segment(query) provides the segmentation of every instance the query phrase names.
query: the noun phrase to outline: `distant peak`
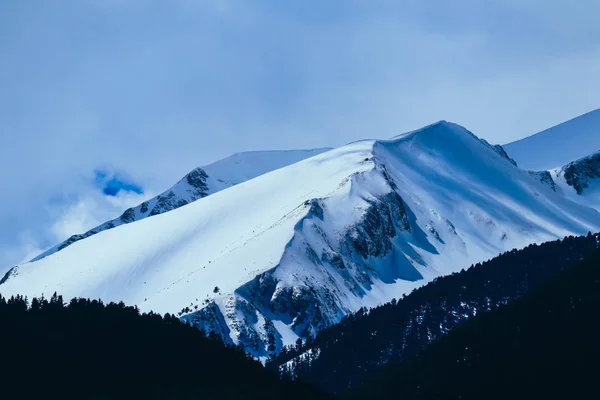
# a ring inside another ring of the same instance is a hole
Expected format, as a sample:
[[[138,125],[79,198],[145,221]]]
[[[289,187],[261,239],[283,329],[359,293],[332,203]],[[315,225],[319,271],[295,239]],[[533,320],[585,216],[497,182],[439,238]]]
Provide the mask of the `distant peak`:
[[[419,129],[399,135],[389,140],[378,141],[376,145],[381,145],[385,147],[406,147],[411,153],[415,154],[421,152],[431,154],[435,153],[437,157],[443,157],[454,160],[453,162],[462,162],[480,157],[484,157],[489,158],[492,153],[495,156],[499,156],[516,167],[517,163],[512,159],[500,145],[492,145],[485,140],[478,137],[470,131],[462,126],[445,120],[441,120]]]
[[[441,120],[425,126],[416,130],[411,131],[395,136],[391,138],[392,141],[405,139],[409,138],[423,135],[432,134],[438,135],[444,132],[447,132],[457,134],[465,133],[475,137],[470,131],[458,124],[444,120]]]
[[[440,120],[436,122],[429,125],[429,127],[436,126],[456,126],[457,124],[450,122],[446,120]]]
[[[549,170],[558,168],[600,150],[600,109],[596,109],[535,134],[513,142],[504,146],[508,154],[518,162],[525,170]]]

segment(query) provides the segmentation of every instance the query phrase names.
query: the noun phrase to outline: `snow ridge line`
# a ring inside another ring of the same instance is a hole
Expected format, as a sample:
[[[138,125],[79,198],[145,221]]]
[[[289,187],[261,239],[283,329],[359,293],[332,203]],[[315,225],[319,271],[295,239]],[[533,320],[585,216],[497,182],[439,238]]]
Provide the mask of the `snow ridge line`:
[[[358,176],[375,172],[386,182],[389,192],[383,198],[366,200],[370,205],[354,223],[336,234],[341,238],[335,251],[324,234],[322,248],[316,248],[306,239],[307,229],[319,229],[317,222],[325,219],[327,197],[310,199],[302,204],[310,209],[295,225],[294,234],[287,244],[278,264],[256,276],[251,280],[237,288],[228,298],[215,298],[205,307],[195,312],[183,315],[182,319],[208,332],[212,331],[227,336],[225,340],[243,344],[255,356],[263,358],[283,347],[282,332],[275,328],[273,321],[283,322],[299,337],[313,336],[319,331],[335,323],[353,310],[344,303],[345,292],[351,290],[353,296],[363,297],[378,273],[365,267],[364,263],[368,257],[381,257],[391,250],[391,246],[368,247],[360,237],[368,228],[356,228],[367,222],[363,219],[371,212],[391,212],[388,197],[392,195],[401,203],[398,212],[405,212],[403,202],[395,190],[395,184],[382,164],[373,162],[373,168],[360,173],[356,173],[344,180],[352,185],[360,185]],[[308,257],[317,271],[311,274],[298,270],[287,279],[294,279],[294,285],[280,285],[280,280],[276,275],[284,260]],[[400,230],[410,230],[410,223],[405,215],[401,218],[388,218],[393,226],[382,234],[394,237]],[[360,236],[351,240],[354,234]],[[214,316],[217,309],[220,316]]]

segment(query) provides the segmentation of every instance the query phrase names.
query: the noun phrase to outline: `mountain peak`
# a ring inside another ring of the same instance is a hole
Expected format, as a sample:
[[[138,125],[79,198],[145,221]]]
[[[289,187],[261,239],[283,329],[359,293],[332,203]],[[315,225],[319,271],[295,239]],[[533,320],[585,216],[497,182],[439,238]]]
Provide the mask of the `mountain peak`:
[[[441,120],[419,129],[396,136],[389,140],[378,141],[381,145],[388,146],[404,146],[408,145],[413,153],[434,153],[449,160],[454,160],[458,164],[470,163],[474,158],[491,154],[490,150],[515,165],[516,164],[505,152],[500,145],[492,145],[483,139],[479,138],[463,126],[445,120]]]
[[[240,344],[257,357],[266,357],[301,338],[308,338],[356,310],[389,301],[434,278],[516,247],[569,235],[585,233],[600,228],[600,213],[569,201],[513,165],[463,127],[446,121],[440,121],[390,140],[364,140],[341,147],[266,173],[234,186],[234,180],[255,169],[251,164],[224,165],[229,172],[218,195],[210,195],[215,180],[214,163],[185,178],[181,190],[159,199],[165,207],[183,198],[177,195],[201,188],[209,195],[157,217],[145,218],[77,241],[62,250],[43,259],[17,266],[0,286],[0,292],[6,296],[17,293],[31,296],[59,291],[66,297],[87,297],[138,305],[141,310],[176,313],[196,326],[221,335],[230,343]],[[144,212],[151,213],[158,203],[146,205]]]
[[[466,128],[454,123],[444,120],[439,120],[439,121],[432,123],[421,128],[394,136],[389,140],[401,139],[417,135],[432,134],[438,134],[447,131],[453,130],[459,128],[466,131]]]

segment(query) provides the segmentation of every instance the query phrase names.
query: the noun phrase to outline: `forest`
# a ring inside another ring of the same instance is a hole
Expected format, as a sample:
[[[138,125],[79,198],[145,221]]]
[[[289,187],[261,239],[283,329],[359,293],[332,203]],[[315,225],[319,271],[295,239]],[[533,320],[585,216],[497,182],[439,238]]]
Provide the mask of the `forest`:
[[[277,399],[283,397],[293,399],[320,399],[326,396],[302,383],[283,380],[244,353],[243,349],[225,346],[220,339],[185,324],[173,315],[141,314],[137,308],[114,303],[106,304],[96,300],[74,299],[65,305],[61,296],[55,294],[49,299],[35,298],[30,301],[22,297],[0,298],[0,332],[2,375],[0,399],[38,399],[45,398],[68,399]]]
[[[580,398],[591,388],[599,369],[595,361],[600,354],[600,327],[596,317],[600,304],[600,237],[591,233],[586,236],[572,237],[507,252],[491,260],[435,280],[400,299],[371,310],[363,310],[306,343],[299,342],[268,362],[266,368],[246,354],[241,347],[226,346],[216,335],[191,327],[173,315],[143,314],[135,307],[86,299],[73,299],[67,303],[56,293],[50,298],[0,297],[0,336],[3,371],[2,397],[11,399],[50,398],[73,399],[323,399],[331,398],[472,399]]]
[[[345,399],[437,399],[486,400],[577,399],[596,398],[600,351],[600,323],[597,318],[600,307],[600,251],[596,252],[511,304],[495,308],[460,325],[416,357],[408,361],[387,366],[372,380],[360,383],[345,393]]]
[[[310,383],[330,393],[340,393],[357,382],[365,380],[377,373],[383,365],[410,360],[431,344],[467,320],[515,300],[575,263],[596,251],[599,245],[599,234],[571,237],[538,245],[534,244],[520,250],[509,251],[491,260],[450,275],[438,278],[398,300],[370,310],[363,310],[346,318],[340,323],[321,333],[314,339],[286,350],[267,364],[269,368],[278,370],[285,376]]]

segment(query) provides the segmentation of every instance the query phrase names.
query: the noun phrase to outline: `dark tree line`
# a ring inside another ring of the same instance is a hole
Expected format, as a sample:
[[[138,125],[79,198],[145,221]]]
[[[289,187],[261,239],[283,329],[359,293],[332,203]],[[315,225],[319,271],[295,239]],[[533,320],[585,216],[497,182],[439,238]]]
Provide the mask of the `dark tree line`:
[[[173,315],[142,314],[135,308],[119,303],[104,304],[97,300],[73,299],[67,304],[56,294],[49,299],[32,299],[30,305],[24,297],[0,298],[0,398],[7,399],[51,398],[70,399],[241,399],[322,398],[320,393],[305,385],[283,380],[246,355],[242,349],[225,346],[220,339],[185,324]]]
[[[49,299],[0,298],[0,398],[123,399],[287,399],[324,398],[323,394],[300,381],[308,381],[331,392],[341,393],[353,386],[344,396],[356,398],[450,399],[541,398],[569,392],[571,398],[589,385],[600,370],[592,361],[599,357],[600,333],[596,316],[600,303],[599,236],[589,234],[508,252],[492,260],[432,282],[403,298],[370,311],[362,310],[307,343],[298,343],[269,364],[273,368],[289,363],[297,381],[291,382],[264,368],[238,348],[224,346],[220,339],[185,324],[173,315],[141,314],[137,308],[94,300],[74,299],[67,304],[56,294]]]
[[[590,256],[511,304],[495,308],[460,325],[416,357],[408,361],[386,367],[372,380],[357,385],[343,397],[354,399],[445,399],[478,400],[585,399],[598,397],[597,379],[600,372],[600,322],[597,317],[600,307],[600,251]]]
[[[368,311],[363,310],[346,318],[339,324],[319,334],[316,339],[306,344],[287,349],[268,363],[268,367],[282,371],[283,375],[307,382],[331,393],[340,393],[351,385],[369,378],[387,364],[411,360],[424,349],[466,320],[517,299],[576,262],[595,252],[599,245],[598,235],[589,234],[581,237],[572,237],[507,252],[491,260],[454,274],[436,279],[399,300]]]

